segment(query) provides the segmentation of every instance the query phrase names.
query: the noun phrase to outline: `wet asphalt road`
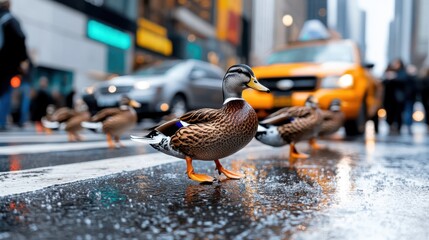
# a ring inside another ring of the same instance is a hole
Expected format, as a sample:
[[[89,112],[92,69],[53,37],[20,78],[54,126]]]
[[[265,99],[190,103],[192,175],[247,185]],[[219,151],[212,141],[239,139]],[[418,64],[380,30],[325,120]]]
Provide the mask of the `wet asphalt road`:
[[[228,180],[221,177],[219,182],[209,185],[202,185],[189,180],[185,173],[186,165],[183,161],[61,185],[53,186],[46,189],[15,195],[0,197],[0,239],[222,239],[429,239],[429,139],[423,126],[416,126],[414,135],[390,136],[382,133],[376,140],[355,139],[322,141],[328,148],[318,151],[310,151],[306,143],[298,144],[299,149],[312,155],[309,160],[299,160],[292,165],[288,162],[288,147],[278,148],[265,147],[254,141],[242,151],[222,161],[226,168],[243,171],[247,176],[241,180]],[[63,153],[88,160],[105,158],[110,154],[108,149],[99,149],[92,151],[93,159],[79,151]],[[214,162],[195,162],[194,166],[197,172],[218,176],[214,169]],[[47,156],[52,159],[61,157],[60,153],[22,154],[25,161],[31,162],[32,156]],[[117,152],[131,155],[139,152],[142,146],[137,145]],[[8,161],[7,156],[0,156],[0,165]],[[60,161],[52,165],[65,163]]]

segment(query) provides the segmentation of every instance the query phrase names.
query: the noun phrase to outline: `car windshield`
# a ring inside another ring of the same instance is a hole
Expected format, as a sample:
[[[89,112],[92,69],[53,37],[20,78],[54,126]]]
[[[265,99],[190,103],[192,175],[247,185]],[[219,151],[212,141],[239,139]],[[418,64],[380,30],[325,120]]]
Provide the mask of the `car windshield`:
[[[167,61],[162,63],[154,65],[138,70],[131,75],[139,76],[156,75],[163,75],[167,73],[170,70],[179,64],[179,61]]]
[[[353,62],[353,50],[351,44],[347,43],[331,43],[331,44],[311,46],[292,48],[282,51],[274,53],[268,58],[268,64],[285,63],[310,62],[320,63],[327,62]]]

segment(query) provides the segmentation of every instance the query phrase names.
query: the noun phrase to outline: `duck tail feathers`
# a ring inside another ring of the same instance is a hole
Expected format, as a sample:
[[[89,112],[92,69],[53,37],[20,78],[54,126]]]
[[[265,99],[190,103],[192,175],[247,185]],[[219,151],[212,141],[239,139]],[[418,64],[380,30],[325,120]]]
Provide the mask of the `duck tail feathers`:
[[[160,143],[165,135],[157,131],[152,131],[152,132],[145,136],[137,136],[131,135],[130,138],[133,141],[140,142],[148,144],[156,144]]]
[[[81,126],[84,128],[86,128],[95,132],[102,132],[103,125],[102,122],[89,122],[85,121],[81,123]]]

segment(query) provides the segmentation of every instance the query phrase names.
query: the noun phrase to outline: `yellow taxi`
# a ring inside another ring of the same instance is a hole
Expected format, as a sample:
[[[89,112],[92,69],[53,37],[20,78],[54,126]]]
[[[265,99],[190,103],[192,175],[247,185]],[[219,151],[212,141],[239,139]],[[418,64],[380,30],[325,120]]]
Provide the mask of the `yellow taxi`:
[[[373,119],[377,125],[377,112],[381,106],[382,90],[381,82],[371,74],[371,68],[375,65],[362,63],[359,48],[352,40],[325,40],[298,42],[290,45],[285,49],[272,53],[268,58],[268,64],[263,66],[256,66],[252,68],[260,83],[270,88],[271,93],[262,93],[250,90],[244,91],[243,96],[258,113],[261,118],[278,109],[291,106],[302,106],[309,95],[313,95],[317,98],[322,109],[327,109],[331,101],[336,98],[340,99],[342,103],[342,109],[346,118],[344,127],[347,135],[356,135],[364,132],[366,120]]]

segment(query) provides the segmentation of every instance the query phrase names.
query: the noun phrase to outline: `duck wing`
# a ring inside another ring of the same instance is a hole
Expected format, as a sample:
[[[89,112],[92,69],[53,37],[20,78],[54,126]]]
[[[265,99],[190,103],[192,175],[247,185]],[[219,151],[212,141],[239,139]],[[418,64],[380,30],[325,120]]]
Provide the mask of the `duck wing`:
[[[61,108],[60,108],[54,112],[50,118],[51,121],[64,122],[66,121],[75,115],[74,109],[73,111],[72,109],[65,107]]]
[[[80,112],[82,113],[77,113],[67,121],[67,124],[65,128],[66,131],[78,131],[82,129],[81,123],[85,121],[86,121],[90,120],[90,116],[89,112]]]
[[[196,110],[186,113],[179,118],[180,120],[185,122],[189,124],[194,124],[208,122],[218,119],[221,115],[222,111],[218,109],[204,108],[202,109]]]
[[[167,136],[171,136],[175,134],[180,128],[185,127],[191,124],[195,124],[213,121],[214,120],[220,117],[220,111],[216,109],[204,108],[197,110],[191,111],[186,113],[177,119],[174,119],[154,127],[150,130],[155,130],[160,132]]]
[[[264,120],[260,122],[263,125],[270,125],[279,126],[290,123],[295,120],[300,118],[304,118],[308,117],[311,113],[311,109],[306,107],[292,107],[288,108],[284,108],[270,115]]]
[[[141,136],[131,136],[132,140],[146,143],[151,144],[156,144],[162,141],[164,136],[170,137],[174,140],[171,141],[173,147],[178,148],[183,142],[183,138],[185,134],[187,139],[191,138],[197,141],[203,137],[195,136],[205,131],[201,131],[202,126],[198,125],[200,123],[205,123],[213,121],[217,119],[221,116],[221,110],[205,108],[186,113],[179,118],[168,121],[152,128],[150,133],[148,135],[140,137]]]
[[[116,115],[122,112],[121,111],[119,108],[107,108],[100,111],[95,115],[91,118],[91,121],[94,122],[98,122],[103,121],[109,117]]]

